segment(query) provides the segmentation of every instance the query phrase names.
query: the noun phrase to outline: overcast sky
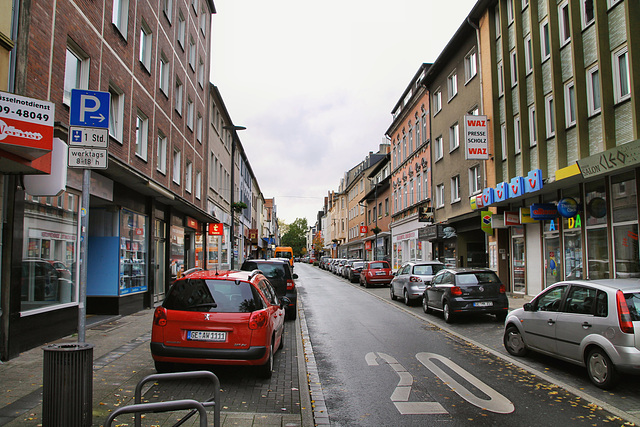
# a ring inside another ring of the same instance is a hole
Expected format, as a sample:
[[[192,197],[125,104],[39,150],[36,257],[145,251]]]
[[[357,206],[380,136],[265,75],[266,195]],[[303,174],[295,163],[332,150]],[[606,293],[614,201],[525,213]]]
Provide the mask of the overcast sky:
[[[392,120],[391,111],[422,63],[434,62],[471,10],[476,0],[227,0],[214,0],[217,13],[213,15],[211,80],[219,89],[233,122],[248,129],[238,133],[262,192],[266,198],[275,197],[278,218],[290,224],[297,218],[305,218],[312,226],[329,190],[337,190],[344,173],[362,161],[370,151],[376,152]]]

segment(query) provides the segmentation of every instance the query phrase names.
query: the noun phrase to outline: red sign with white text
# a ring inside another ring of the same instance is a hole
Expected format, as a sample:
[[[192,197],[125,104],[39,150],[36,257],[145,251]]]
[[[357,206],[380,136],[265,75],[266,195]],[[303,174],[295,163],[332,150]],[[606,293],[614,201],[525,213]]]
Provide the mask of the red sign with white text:
[[[5,92],[0,92],[0,149],[13,153],[21,157],[31,160],[37,159],[51,151],[53,146],[53,128],[55,111],[55,105],[50,102],[21,96]]]
[[[208,226],[208,235],[215,236],[223,236],[224,228],[223,224],[221,223],[209,223]]]

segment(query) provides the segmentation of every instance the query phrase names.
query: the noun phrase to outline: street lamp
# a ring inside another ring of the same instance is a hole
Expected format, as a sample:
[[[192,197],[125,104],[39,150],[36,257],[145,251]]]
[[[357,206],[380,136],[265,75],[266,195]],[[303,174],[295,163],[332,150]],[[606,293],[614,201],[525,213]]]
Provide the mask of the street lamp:
[[[230,266],[230,270],[234,270],[234,245],[235,247],[234,238],[234,201],[234,197],[235,159],[235,154],[236,138],[238,140],[237,131],[246,129],[246,127],[241,126],[229,125],[225,125],[222,129],[233,131],[233,134],[231,148],[231,168],[230,179],[231,183],[230,194],[230,210],[231,218],[230,235],[231,253]]]

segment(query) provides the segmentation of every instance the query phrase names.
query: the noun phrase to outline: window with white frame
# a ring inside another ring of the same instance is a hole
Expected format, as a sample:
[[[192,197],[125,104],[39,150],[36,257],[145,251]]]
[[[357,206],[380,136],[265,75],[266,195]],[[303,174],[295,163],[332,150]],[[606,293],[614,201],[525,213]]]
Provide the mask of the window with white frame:
[[[617,103],[630,98],[630,78],[628,56],[628,47],[626,46],[613,53],[613,65],[615,101]]]
[[[436,190],[435,199],[436,197],[435,203],[437,208],[440,208],[444,207],[444,195],[445,189],[444,184],[439,184],[436,186]]]
[[[163,51],[160,55],[159,66],[159,87],[164,94],[168,96],[169,92],[170,70],[169,61]]]
[[[514,142],[515,154],[517,154],[521,153],[521,125],[520,118],[521,117],[518,116],[514,117]]]
[[[500,96],[504,95],[504,89],[503,68],[503,64],[501,60],[497,65],[498,94]]]
[[[189,97],[188,96],[187,103],[187,125],[190,130],[193,131],[194,127],[194,104],[191,98]]]
[[[507,144],[506,125],[502,123],[501,128],[501,142],[502,156],[502,160],[505,160],[507,157]]]
[[[138,110],[136,118],[136,135],[135,154],[139,157],[146,161],[147,159],[148,135],[148,126],[149,120],[147,116],[142,112]]]
[[[449,102],[458,92],[457,79],[457,72],[454,70],[448,77],[447,82],[448,94],[448,98]]]
[[[419,203],[423,198],[422,191],[422,187],[421,174],[417,174],[416,179],[416,198]]]
[[[199,113],[197,114],[196,125],[196,137],[198,142],[202,143],[203,123],[203,119],[202,115]]]
[[[88,89],[89,73],[89,58],[80,49],[73,46],[67,46],[66,52],[65,67],[64,83],[63,102],[70,107],[71,101],[71,89]]]
[[[198,71],[198,82],[201,88],[204,88],[205,72],[205,66],[202,57],[199,58]]]
[[[548,18],[545,18],[540,25],[541,37],[540,41],[541,45],[541,59],[543,62],[550,58],[551,52],[549,25]]]
[[[190,35],[189,46],[189,65],[194,72],[195,72],[196,68],[196,45],[192,35],[191,37]]]
[[[426,113],[423,113],[421,118],[422,136],[422,141],[420,142],[426,142],[428,138],[427,127],[427,120]]]
[[[144,20],[142,20],[140,32],[140,43],[139,60],[143,65],[148,72],[151,68],[151,59],[153,40],[153,36],[150,28]]]
[[[554,102],[552,94],[545,97],[545,114],[546,130],[547,138],[552,138],[555,134],[555,119]]]
[[[120,33],[125,40],[127,39],[128,20],[129,12],[129,0],[113,0],[112,21],[113,25],[117,28]]]
[[[499,38],[501,34],[501,27],[500,16],[499,1],[498,3],[494,9],[494,24],[496,32],[496,38]]]
[[[173,163],[172,178],[173,182],[179,185],[180,185],[181,179],[181,154],[180,150],[176,149],[174,149],[173,156]]]
[[[198,13],[198,0],[191,0],[191,3],[194,13],[195,11],[196,17]]]
[[[537,123],[535,106],[531,105],[528,110],[529,128],[529,143],[530,147],[534,147],[537,143]]]
[[[172,20],[173,0],[162,0],[162,9],[165,15],[165,16],[171,24]]]
[[[506,5],[507,12],[508,24],[509,24],[513,23],[514,19],[514,0],[507,0]]]
[[[581,0],[580,5],[581,3],[581,12],[582,24],[583,28],[585,28],[595,21],[594,0]]]
[[[576,122],[576,105],[575,86],[573,80],[565,84],[565,119],[566,127],[574,126]]]
[[[408,206],[412,206],[415,202],[414,201],[414,180],[412,179],[410,180],[409,189],[409,199]]]
[[[568,0],[564,0],[558,7],[559,23],[559,29],[560,43],[562,47],[569,42],[571,37],[570,20],[569,5]]]
[[[524,41],[525,61],[525,70],[527,75],[533,71],[533,59],[532,42],[530,34],[525,37]]]
[[[183,50],[185,49],[186,23],[186,22],[183,14],[181,10],[180,10],[178,14],[177,39],[180,45]]]
[[[202,183],[201,185],[202,177],[201,179],[202,174],[201,171],[197,171],[195,177],[195,195],[196,199],[200,200],[201,198],[201,191]]]
[[[587,89],[587,99],[589,114],[590,116],[599,113],[601,109],[600,84],[599,77],[599,69],[597,65],[587,70],[587,77],[586,81]]]
[[[482,179],[480,169],[480,165],[473,165],[469,170],[469,190],[471,195],[475,195],[481,192],[483,187],[482,184]]]
[[[421,137],[421,128],[420,121],[421,120],[417,119],[415,125],[416,138],[415,136],[416,144],[416,148],[420,146],[422,142]]]
[[[428,179],[430,174],[426,173],[424,175],[424,180],[423,193],[424,191],[423,199],[426,200],[429,198],[429,186]]]
[[[162,131],[158,131],[157,148],[156,158],[157,160],[157,170],[164,175],[166,174],[167,160],[167,138]]]
[[[204,9],[202,9],[201,14],[199,20],[200,26],[200,30],[203,36],[206,36],[206,13]]]
[[[435,148],[434,146],[435,151],[435,155],[436,161],[437,161],[443,158],[443,140],[442,136],[440,136],[435,139]]]
[[[184,87],[182,83],[179,78],[176,78],[176,84],[174,96],[175,96],[175,109],[178,113],[181,117],[182,116],[183,94]]]
[[[434,94],[433,97],[433,101],[434,115],[441,111],[442,107],[442,97],[441,90],[438,88]]]
[[[451,178],[451,203],[459,202],[460,200],[460,177],[461,176],[457,175]]]
[[[413,130],[414,129],[410,128],[408,134],[409,145],[409,149],[408,153],[413,153],[414,149],[413,134]]]
[[[468,114],[471,115],[475,116],[479,115],[479,109],[477,106],[470,110]]]
[[[450,127],[449,131],[450,147],[450,151],[452,151],[458,148],[460,143],[459,138],[459,127],[458,123],[456,123]]]
[[[514,50],[510,52],[510,57],[511,79],[511,85],[512,87],[516,85],[518,80],[517,63],[517,58],[516,51]]]
[[[192,179],[193,167],[192,162],[188,161],[187,161],[185,169],[185,190],[189,193],[193,192],[192,191]]]
[[[469,82],[477,73],[477,54],[474,48],[465,58],[465,78],[466,78],[465,82]]]
[[[522,9],[524,10],[529,4],[529,0],[522,0]]]
[[[114,138],[117,142],[122,143],[123,141],[124,105],[124,100],[125,96],[123,91],[112,85],[109,86],[110,99],[109,122],[109,135]]]

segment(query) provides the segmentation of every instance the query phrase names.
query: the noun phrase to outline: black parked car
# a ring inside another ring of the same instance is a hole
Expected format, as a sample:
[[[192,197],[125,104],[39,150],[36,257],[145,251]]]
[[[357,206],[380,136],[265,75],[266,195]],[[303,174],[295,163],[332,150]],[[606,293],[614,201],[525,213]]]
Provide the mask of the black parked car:
[[[345,278],[349,279],[351,283],[358,282],[359,282],[360,274],[364,266],[365,262],[361,260],[360,260],[352,262],[348,271],[348,276]]]
[[[285,309],[287,319],[296,319],[297,315],[297,292],[294,280],[298,278],[298,274],[292,273],[288,260],[276,259],[270,259],[266,260],[260,259],[254,260],[247,260],[242,263],[241,270],[246,271],[260,270],[269,281],[275,290],[279,298],[285,296],[289,299],[289,304]]]
[[[459,315],[473,313],[487,313],[494,314],[498,321],[504,321],[508,312],[508,299],[506,295],[506,288],[493,270],[482,268],[447,268],[438,272],[433,278],[430,284],[426,286],[422,299],[423,309],[427,314],[433,310],[442,311],[445,322],[450,323]]]

